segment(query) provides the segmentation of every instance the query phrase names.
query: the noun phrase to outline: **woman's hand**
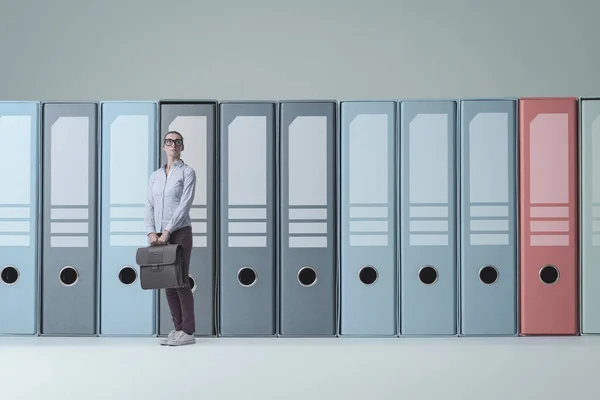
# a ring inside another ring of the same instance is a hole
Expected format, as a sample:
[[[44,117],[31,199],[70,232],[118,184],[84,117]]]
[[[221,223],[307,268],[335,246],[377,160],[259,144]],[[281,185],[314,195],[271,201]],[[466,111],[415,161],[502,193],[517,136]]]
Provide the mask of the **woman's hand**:
[[[148,235],[150,245],[153,246],[157,245],[158,239],[158,238],[157,234],[153,232]]]
[[[161,235],[158,239],[157,243],[159,244],[157,245],[165,245],[168,241],[170,234],[167,230],[163,230],[162,234]]]

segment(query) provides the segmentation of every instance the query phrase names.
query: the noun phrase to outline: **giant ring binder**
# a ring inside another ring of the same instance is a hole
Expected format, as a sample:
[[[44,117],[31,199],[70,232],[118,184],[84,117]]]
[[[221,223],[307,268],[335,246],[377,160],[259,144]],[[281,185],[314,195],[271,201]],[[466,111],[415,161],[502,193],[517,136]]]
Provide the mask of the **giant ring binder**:
[[[183,246],[176,244],[165,244],[167,245],[150,246],[139,248],[136,253],[136,262],[140,268],[140,281],[142,289],[146,290],[153,289],[182,288],[187,287],[188,283],[187,275],[184,270],[184,251]]]

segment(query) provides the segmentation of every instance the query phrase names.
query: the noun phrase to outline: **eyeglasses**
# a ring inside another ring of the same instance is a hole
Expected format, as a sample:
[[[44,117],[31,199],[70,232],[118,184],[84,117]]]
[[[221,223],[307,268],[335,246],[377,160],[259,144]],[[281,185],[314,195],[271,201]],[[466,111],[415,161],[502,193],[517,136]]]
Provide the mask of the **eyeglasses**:
[[[177,146],[179,146],[183,144],[183,140],[179,139],[165,139],[164,144],[168,146],[170,146],[174,144]]]

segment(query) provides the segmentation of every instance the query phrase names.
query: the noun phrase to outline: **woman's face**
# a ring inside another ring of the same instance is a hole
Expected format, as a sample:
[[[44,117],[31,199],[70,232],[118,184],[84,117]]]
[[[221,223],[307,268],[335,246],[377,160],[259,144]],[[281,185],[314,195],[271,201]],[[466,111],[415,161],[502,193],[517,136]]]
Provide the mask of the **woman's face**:
[[[163,148],[167,155],[174,158],[178,158],[183,150],[183,143],[182,138],[178,135],[173,133],[169,133],[171,134],[166,135],[164,143]]]

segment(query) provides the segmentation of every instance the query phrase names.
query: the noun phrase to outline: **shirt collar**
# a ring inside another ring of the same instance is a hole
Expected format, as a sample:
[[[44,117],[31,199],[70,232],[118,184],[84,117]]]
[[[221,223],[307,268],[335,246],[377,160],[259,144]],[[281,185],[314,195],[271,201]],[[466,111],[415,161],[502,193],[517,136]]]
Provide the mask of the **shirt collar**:
[[[184,163],[185,162],[181,159],[179,159],[174,162],[172,166],[174,167],[172,168],[176,168],[183,165]],[[166,163],[162,165],[162,169],[165,170],[166,170],[166,165],[167,165]]]

